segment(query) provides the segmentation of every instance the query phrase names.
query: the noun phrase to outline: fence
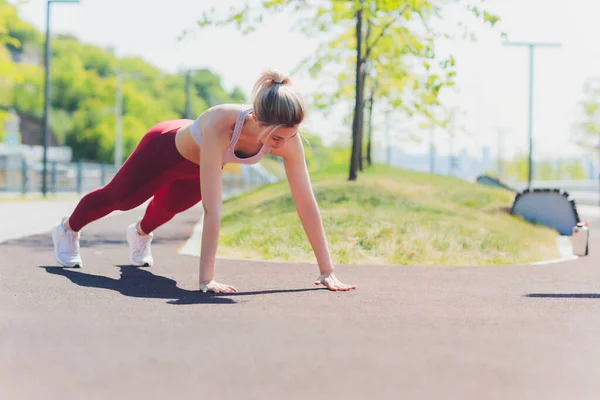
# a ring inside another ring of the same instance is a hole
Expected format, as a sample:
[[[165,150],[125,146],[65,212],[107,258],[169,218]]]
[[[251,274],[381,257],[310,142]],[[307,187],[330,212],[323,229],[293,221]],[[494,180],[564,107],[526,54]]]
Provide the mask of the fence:
[[[84,162],[49,162],[47,172],[47,193],[61,193],[70,192],[82,194],[99,187],[103,186],[113,178],[117,170],[114,165]],[[25,194],[42,191],[42,163],[29,163],[24,158],[0,159],[0,192],[13,192]],[[223,191],[227,194],[233,194],[262,184],[274,182],[276,178],[272,176],[259,164],[253,165],[241,165],[234,171],[224,170],[222,176]]]

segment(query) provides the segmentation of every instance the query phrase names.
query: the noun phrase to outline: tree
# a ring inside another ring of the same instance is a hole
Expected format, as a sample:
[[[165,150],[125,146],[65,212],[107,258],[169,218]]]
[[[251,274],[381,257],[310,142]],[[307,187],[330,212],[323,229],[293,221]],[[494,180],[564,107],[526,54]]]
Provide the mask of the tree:
[[[74,160],[84,160],[99,162],[113,162],[114,152],[116,117],[117,70],[122,73],[123,115],[122,119],[124,156],[128,155],[148,128],[161,120],[182,118],[185,114],[185,78],[179,74],[169,74],[137,57],[117,58],[111,50],[79,42],[76,37],[69,35],[57,35],[53,40],[52,61],[50,127],[59,144],[72,146]],[[7,115],[6,110],[14,108],[17,113],[41,124],[43,108],[43,66],[30,63],[36,57],[27,57],[28,63],[22,63],[18,60],[23,56],[42,54],[43,36],[33,27],[19,19],[16,8],[0,0],[0,139],[4,125],[2,118]],[[194,85],[196,89],[192,96],[193,112],[201,113],[207,108],[210,99],[221,101],[244,101],[245,97],[238,88],[230,94],[221,86],[219,77],[209,70],[196,72]],[[31,137],[41,139],[41,127],[38,132],[29,132]]]
[[[497,17],[479,8],[481,1],[453,0],[351,0],[347,1],[331,0],[262,0],[257,7],[247,4],[241,8],[232,8],[222,17],[214,8],[204,14],[199,23],[200,27],[232,24],[245,34],[251,33],[264,19],[266,15],[286,10],[301,17],[297,23],[291,22],[307,35],[317,35],[327,38],[315,53],[301,63],[299,69],[307,69],[313,77],[334,76],[336,89],[328,92],[314,93],[315,106],[325,109],[339,100],[353,100],[352,135],[349,180],[356,180],[362,159],[365,97],[365,89],[368,82],[379,89],[373,92],[373,101],[384,101],[400,112],[421,113],[434,121],[431,109],[439,104],[438,96],[442,87],[452,85],[455,72],[455,64],[452,56],[441,60],[435,56],[435,39],[450,34],[439,32],[432,27],[431,22],[440,20],[445,9],[453,5],[460,5],[479,20],[493,25],[498,21]],[[348,74],[348,65],[353,65],[354,73]],[[332,84],[324,84],[323,87],[330,88]],[[320,73],[327,69],[327,74]]]
[[[372,147],[373,125],[373,113],[375,96],[375,92],[377,88],[375,84],[371,89],[369,97],[368,105],[369,115],[368,134],[366,155],[366,159],[368,166],[372,165]]]
[[[0,0],[0,139],[4,138],[5,123],[6,119],[11,117],[6,111],[12,101],[12,89],[15,84],[21,77],[18,69],[12,59],[8,49],[10,47],[15,49],[20,47],[20,42],[15,38],[10,36],[8,27],[13,21],[13,17],[15,13],[15,9],[4,0]]]

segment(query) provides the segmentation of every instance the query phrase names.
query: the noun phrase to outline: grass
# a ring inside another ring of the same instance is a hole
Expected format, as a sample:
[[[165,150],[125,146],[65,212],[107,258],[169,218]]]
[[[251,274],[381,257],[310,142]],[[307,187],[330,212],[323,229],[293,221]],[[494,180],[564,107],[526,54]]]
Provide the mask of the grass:
[[[313,174],[311,178],[324,223],[326,233],[334,262],[347,264],[476,265],[523,263],[557,257],[556,234],[553,230],[531,224],[508,213],[515,194],[504,190],[466,182],[451,177],[437,176],[375,165],[362,173],[357,182],[347,182],[345,169],[332,169]],[[271,260],[314,262],[314,256],[298,219],[286,181],[261,187],[225,200],[219,249],[219,256]]]
[[[285,175],[284,169],[282,164],[276,160],[270,158],[264,157],[260,162],[261,165],[272,175],[278,177],[284,177]]]

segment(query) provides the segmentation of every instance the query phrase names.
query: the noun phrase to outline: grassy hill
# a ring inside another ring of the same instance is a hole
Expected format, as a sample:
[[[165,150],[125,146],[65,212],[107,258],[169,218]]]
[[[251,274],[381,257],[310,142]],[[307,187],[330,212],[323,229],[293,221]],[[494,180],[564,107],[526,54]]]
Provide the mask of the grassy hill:
[[[556,246],[557,233],[549,229],[531,224],[509,214],[514,196],[511,192],[470,183],[450,177],[437,176],[380,166],[374,166],[361,175],[357,182],[347,182],[345,169],[336,168],[312,174],[313,186],[321,211],[334,262],[347,263],[433,265],[477,265],[531,262],[559,256]],[[296,213],[286,181],[270,185],[225,200],[219,250],[219,256],[260,259],[314,262],[314,257]]]

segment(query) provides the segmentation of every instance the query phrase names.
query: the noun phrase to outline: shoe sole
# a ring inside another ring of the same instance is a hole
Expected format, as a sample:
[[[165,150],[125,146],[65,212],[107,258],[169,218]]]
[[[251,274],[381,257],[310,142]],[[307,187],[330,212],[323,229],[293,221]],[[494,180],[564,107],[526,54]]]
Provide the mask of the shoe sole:
[[[57,263],[64,267],[71,268],[80,268],[82,267],[82,263],[70,264],[63,263],[59,258],[57,251],[57,247],[58,239],[56,236],[56,231],[54,228],[52,231],[52,236],[54,248],[54,253]]]
[[[130,255],[129,259],[130,263],[130,265],[138,267],[150,267],[154,264],[146,262],[141,264],[139,263],[134,263]]]
[[[137,264],[133,263],[130,259],[130,263],[132,266],[139,267],[150,267],[153,265],[148,263],[141,264]]]

